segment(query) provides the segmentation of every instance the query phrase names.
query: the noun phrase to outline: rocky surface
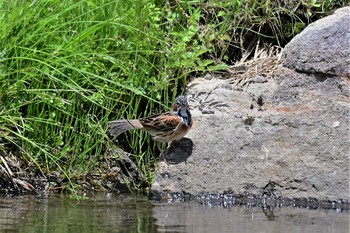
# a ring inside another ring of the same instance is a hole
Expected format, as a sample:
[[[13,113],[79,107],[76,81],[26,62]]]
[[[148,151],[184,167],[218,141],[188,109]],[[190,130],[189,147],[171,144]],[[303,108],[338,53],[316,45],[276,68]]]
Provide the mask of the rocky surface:
[[[210,78],[196,78],[188,85],[188,93],[194,96],[190,104],[197,122],[185,139],[172,145],[167,152],[167,157],[173,164],[160,163],[151,190],[153,194],[181,193],[195,195],[206,193],[223,193],[228,192],[238,194],[248,193],[258,196],[268,195],[274,197],[305,198],[315,198],[319,200],[331,200],[342,199],[349,202],[349,148],[350,129],[349,122],[349,93],[350,81],[348,76],[343,74],[349,73],[349,51],[339,46],[335,46],[328,40],[330,27],[320,31],[318,23],[328,26],[340,13],[350,10],[346,7],[335,14],[315,23],[285,48],[282,58],[282,64],[266,82],[251,82],[243,87],[233,86],[230,79]],[[338,28],[339,44],[348,42],[348,27]],[[314,43],[309,42],[317,31],[320,42]],[[291,46],[298,40],[298,46]],[[327,48],[327,42],[330,47],[327,51],[322,50]],[[339,58],[346,61],[338,63]],[[302,61],[300,56],[305,56]]]
[[[283,55],[283,65],[289,68],[308,73],[321,73],[333,75],[345,75],[350,76],[350,7],[345,7],[338,10],[332,15],[317,21],[311,24],[291,41],[285,48]]]

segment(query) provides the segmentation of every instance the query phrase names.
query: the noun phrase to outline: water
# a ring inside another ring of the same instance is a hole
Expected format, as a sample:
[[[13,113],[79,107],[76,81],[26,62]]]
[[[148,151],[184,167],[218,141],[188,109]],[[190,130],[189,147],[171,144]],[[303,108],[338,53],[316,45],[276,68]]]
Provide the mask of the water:
[[[195,202],[173,203],[165,203],[150,201],[147,197],[126,195],[99,194],[86,200],[77,200],[64,196],[51,196],[47,198],[40,198],[32,196],[10,197],[0,197],[0,232],[22,232],[29,233],[46,232],[51,233],[76,232],[80,233],[99,232],[193,232],[212,232],[217,233],[234,232],[245,233],[258,232],[265,233],[296,232],[318,233],[323,232],[349,233],[349,211],[341,211],[321,209],[310,210],[305,208],[285,207],[268,210],[256,207],[248,208],[244,206],[233,206],[226,208],[220,206],[212,207]]]

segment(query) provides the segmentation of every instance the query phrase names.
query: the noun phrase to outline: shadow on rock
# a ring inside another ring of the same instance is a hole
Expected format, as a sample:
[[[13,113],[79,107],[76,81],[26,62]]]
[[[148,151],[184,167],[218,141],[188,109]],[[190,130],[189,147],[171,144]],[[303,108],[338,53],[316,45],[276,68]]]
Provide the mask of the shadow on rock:
[[[172,164],[176,164],[186,161],[192,155],[193,147],[193,143],[191,139],[187,138],[183,138],[178,141],[175,141],[171,142],[170,146],[166,149],[165,156],[167,161]]]

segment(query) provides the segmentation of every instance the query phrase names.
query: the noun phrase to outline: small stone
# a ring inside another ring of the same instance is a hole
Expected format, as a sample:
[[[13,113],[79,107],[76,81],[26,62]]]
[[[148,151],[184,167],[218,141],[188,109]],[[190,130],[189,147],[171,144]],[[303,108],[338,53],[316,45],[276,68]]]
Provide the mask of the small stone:
[[[220,87],[224,89],[230,90],[234,89],[231,87],[233,86],[227,83],[226,84],[222,84]]]
[[[213,79],[213,75],[209,74],[211,73],[206,73],[208,74],[205,74],[204,78],[208,80],[209,80]]]
[[[115,167],[111,167],[110,172],[115,172],[119,173],[120,172],[120,168],[117,166],[113,166]]]
[[[256,75],[253,79],[252,81],[255,83],[262,83],[267,82],[267,77],[259,75]]]
[[[332,127],[335,128],[339,127],[340,126],[340,122],[339,121],[335,121],[334,123],[333,121]]]
[[[214,110],[206,108],[203,108],[201,112],[203,113],[201,114],[213,114],[216,112]]]
[[[239,112],[235,112],[234,115],[236,118],[241,118],[241,113]]]

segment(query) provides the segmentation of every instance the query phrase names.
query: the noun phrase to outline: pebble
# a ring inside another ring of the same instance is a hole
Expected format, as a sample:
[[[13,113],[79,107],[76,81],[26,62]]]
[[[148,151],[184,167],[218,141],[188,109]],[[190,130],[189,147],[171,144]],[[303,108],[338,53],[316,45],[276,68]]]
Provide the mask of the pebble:
[[[234,115],[236,118],[241,118],[241,113],[237,112],[235,112]]]
[[[256,83],[262,83],[267,82],[267,77],[259,75],[256,75],[253,79],[252,81]]]
[[[209,80],[213,79],[213,75],[209,74],[211,73],[206,73],[208,74],[205,74],[204,78],[208,80]]]
[[[335,128],[339,127],[340,126],[340,122],[339,121],[335,121],[334,123],[333,121],[332,127]]]

